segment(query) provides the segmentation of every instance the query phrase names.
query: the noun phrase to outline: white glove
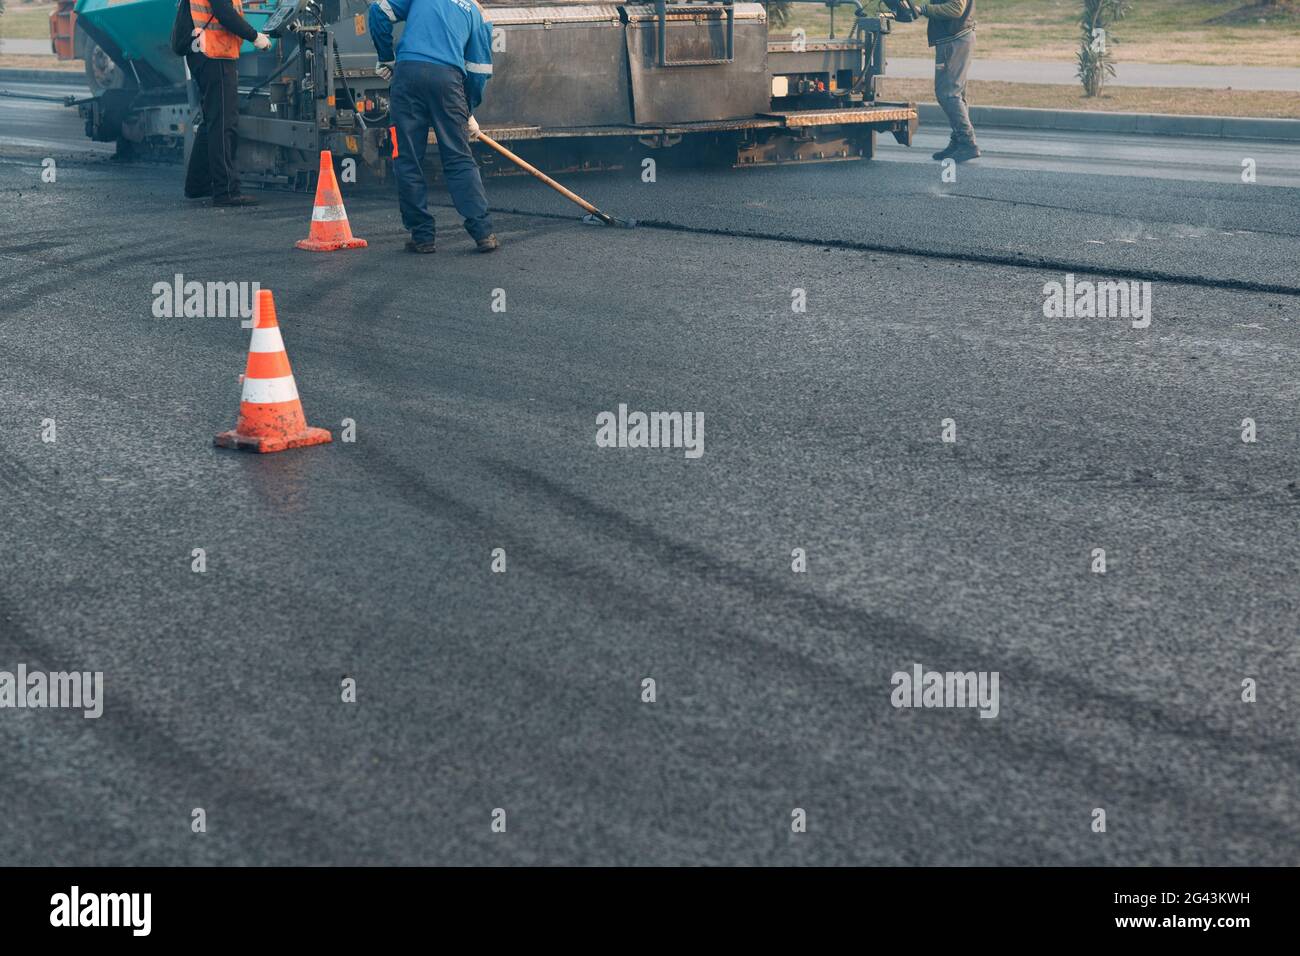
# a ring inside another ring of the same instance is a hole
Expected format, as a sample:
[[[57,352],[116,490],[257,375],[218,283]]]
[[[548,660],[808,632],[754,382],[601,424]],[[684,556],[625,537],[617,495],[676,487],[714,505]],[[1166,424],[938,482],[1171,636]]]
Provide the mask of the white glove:
[[[271,45],[271,39],[267,34],[259,32],[253,42],[256,49],[261,50],[269,49]]]
[[[380,61],[376,63],[375,72],[378,76],[387,82],[391,82],[393,75],[393,61]]]
[[[478,123],[474,116],[470,115],[467,122],[468,139],[472,141],[478,138],[480,132],[480,128]]]

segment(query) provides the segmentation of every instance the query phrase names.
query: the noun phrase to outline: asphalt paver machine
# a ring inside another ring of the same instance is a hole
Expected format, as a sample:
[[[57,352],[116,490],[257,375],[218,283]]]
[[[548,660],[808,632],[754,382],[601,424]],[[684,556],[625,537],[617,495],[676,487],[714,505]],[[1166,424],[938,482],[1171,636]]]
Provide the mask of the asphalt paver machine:
[[[618,168],[650,156],[664,164],[752,166],[871,158],[878,132],[909,145],[918,123],[914,104],[881,102],[886,40],[896,19],[885,4],[871,11],[858,0],[817,0],[847,27],[840,38],[770,34],[768,12],[762,4],[719,0],[645,3],[483,2],[485,17],[492,22],[494,74],[476,116],[484,130],[538,167],[555,171]],[[385,178],[393,155],[388,84],[375,73],[376,58],[366,24],[368,0],[247,0],[243,11],[252,24],[276,39],[270,51],[258,52],[246,43],[240,60],[241,100],[239,166],[246,181],[311,188],[321,149],[330,149],[338,163],[351,157],[366,176]],[[167,47],[175,0],[78,0],[77,22],[114,61],[128,81],[78,103],[91,137],[140,153],[181,153],[196,114],[195,96],[181,60]],[[484,147],[480,157],[486,172],[518,172]]]

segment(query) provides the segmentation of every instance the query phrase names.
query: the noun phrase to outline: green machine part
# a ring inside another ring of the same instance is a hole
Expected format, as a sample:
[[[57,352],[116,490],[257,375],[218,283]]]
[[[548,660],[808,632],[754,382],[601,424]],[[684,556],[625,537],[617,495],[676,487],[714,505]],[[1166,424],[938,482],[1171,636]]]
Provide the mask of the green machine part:
[[[178,0],[78,0],[75,7],[78,23],[95,42],[122,70],[129,83],[148,89],[183,84],[185,75],[183,59],[175,55],[170,48],[170,36]],[[243,4],[244,17],[259,30],[277,5],[269,0],[250,0]],[[241,50],[241,74],[258,75],[261,56],[253,57],[253,44],[243,43]]]

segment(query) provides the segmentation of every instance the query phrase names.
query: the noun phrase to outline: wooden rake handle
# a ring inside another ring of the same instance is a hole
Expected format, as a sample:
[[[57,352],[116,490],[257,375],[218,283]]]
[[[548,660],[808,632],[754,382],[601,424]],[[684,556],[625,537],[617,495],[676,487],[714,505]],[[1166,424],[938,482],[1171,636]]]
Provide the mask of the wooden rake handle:
[[[612,218],[584,199],[533,166],[486,134],[480,132],[476,138],[498,153],[535,177],[577,205],[607,224],[612,224]]]

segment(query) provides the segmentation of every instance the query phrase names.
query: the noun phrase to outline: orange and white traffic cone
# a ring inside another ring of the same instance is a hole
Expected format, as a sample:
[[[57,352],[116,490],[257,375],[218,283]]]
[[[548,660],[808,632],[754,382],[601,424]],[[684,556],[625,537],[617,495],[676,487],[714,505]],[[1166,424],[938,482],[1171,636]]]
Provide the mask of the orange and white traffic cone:
[[[217,434],[214,441],[217,446],[266,453],[331,442],[332,436],[329,430],[307,426],[293,375],[278,326],[272,292],[259,289],[255,307],[254,325],[242,388],[241,406],[236,429]]]
[[[348,248],[365,248],[368,244],[365,239],[355,238],[352,234],[332,164],[332,153],[328,150],[323,150],[320,155],[320,168],[311,224],[308,238],[294,243],[297,248],[313,251],[331,251]]]

